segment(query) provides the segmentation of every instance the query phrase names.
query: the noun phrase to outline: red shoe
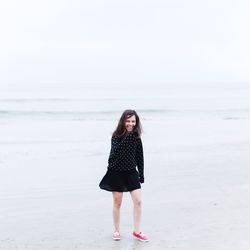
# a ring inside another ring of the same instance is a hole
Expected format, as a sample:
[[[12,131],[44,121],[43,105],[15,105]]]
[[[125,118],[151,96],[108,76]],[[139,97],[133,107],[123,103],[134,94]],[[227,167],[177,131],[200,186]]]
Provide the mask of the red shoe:
[[[112,236],[113,240],[120,240],[121,238],[121,236],[119,232],[114,232]]]
[[[140,241],[147,242],[149,241],[148,237],[141,232],[137,234],[134,232],[133,231],[133,236],[140,240]]]

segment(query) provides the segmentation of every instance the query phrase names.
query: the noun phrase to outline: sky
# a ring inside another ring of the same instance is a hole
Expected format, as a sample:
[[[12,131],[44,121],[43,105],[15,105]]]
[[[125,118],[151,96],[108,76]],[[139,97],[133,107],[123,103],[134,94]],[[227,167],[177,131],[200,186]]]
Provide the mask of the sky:
[[[67,89],[72,87],[106,85],[126,86],[167,84],[194,83],[200,84],[207,83],[250,82],[250,34],[249,30],[250,18],[250,2],[246,0],[233,1],[229,0],[212,0],[208,1],[190,0],[153,1],[145,0],[132,1],[94,0],[89,1],[79,0],[36,0],[10,0],[0,2],[0,89],[37,89],[41,88]]]

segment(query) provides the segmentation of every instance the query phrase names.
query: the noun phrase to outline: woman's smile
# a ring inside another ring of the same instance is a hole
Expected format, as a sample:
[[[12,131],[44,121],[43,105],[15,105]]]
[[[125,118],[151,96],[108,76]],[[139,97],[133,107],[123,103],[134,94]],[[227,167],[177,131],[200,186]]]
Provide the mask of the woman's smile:
[[[136,119],[134,114],[132,117],[131,115],[131,117],[126,119],[125,126],[125,127],[127,130],[128,131],[132,131],[136,124]]]

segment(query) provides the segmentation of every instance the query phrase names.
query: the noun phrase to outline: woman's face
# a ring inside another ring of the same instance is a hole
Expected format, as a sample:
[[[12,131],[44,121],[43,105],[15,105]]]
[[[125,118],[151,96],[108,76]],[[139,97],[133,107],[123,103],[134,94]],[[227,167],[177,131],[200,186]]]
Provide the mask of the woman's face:
[[[136,118],[134,114],[132,117],[131,115],[131,117],[126,119],[125,123],[125,127],[128,132],[133,130],[133,129],[136,124]]]

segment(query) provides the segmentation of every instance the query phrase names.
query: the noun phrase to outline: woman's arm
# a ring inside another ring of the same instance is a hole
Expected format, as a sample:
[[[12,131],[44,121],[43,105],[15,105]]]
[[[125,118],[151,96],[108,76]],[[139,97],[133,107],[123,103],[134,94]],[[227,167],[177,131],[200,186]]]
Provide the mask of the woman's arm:
[[[144,162],[143,147],[142,142],[140,137],[138,140],[138,142],[136,150],[136,157],[137,167],[139,172],[140,182],[143,183],[144,183]]]

